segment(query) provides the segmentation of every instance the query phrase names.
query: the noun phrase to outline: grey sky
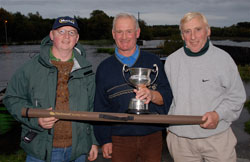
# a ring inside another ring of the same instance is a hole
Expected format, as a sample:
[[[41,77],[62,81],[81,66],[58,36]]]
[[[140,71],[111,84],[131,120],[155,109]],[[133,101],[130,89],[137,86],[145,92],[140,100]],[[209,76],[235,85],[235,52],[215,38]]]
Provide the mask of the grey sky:
[[[237,23],[246,21],[250,22],[250,0],[0,0],[0,7],[2,7],[8,11],[14,13],[18,11],[25,15],[29,13],[33,13],[34,14],[38,11],[40,15],[44,18],[55,18],[59,16],[77,16],[89,18],[90,14],[93,10],[101,10],[105,12],[108,16],[114,16],[118,13],[123,12],[127,12],[133,14],[137,17],[140,11],[140,19],[142,19],[149,25],[174,25],[179,24],[179,21],[185,13],[192,11],[196,11],[201,12],[206,16],[210,25],[218,27],[230,26]]]

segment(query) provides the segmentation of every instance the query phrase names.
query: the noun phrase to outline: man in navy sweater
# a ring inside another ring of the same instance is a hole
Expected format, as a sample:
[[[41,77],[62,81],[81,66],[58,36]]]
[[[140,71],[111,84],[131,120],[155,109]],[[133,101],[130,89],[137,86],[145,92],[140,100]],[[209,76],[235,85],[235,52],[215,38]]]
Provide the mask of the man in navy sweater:
[[[172,92],[169,85],[168,80],[165,74],[163,66],[158,56],[140,50],[136,43],[140,33],[138,22],[134,16],[125,13],[121,13],[114,18],[113,25],[112,34],[116,44],[115,54],[102,62],[97,69],[96,80],[96,93],[94,105],[94,111],[99,112],[112,112],[123,113],[127,112],[130,100],[135,97],[141,100],[145,100],[145,104],[149,104],[149,111],[152,112],[162,114],[167,114],[172,100]],[[106,158],[112,158],[112,162],[135,162],[137,158],[144,162],[161,162],[162,144],[162,131],[166,128],[158,125],[132,124],[126,124],[114,125],[105,123],[94,126],[95,135],[100,145],[102,145],[103,157]],[[125,63],[130,67],[139,67],[152,69],[154,64],[157,64],[159,71],[158,77],[152,86],[148,88],[144,87],[139,90],[135,89],[126,82],[123,76],[122,70]]]

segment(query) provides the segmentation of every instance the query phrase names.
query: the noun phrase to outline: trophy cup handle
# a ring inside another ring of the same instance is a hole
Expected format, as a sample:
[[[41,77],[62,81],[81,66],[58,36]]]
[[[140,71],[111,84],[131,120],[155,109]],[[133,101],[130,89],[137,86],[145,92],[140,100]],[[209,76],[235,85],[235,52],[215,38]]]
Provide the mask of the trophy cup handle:
[[[152,72],[156,73],[156,75],[154,79],[151,83],[152,84],[155,82],[158,76],[158,70],[159,72],[157,64],[153,64],[153,68]]]
[[[123,67],[122,71],[123,77],[124,78],[126,82],[130,84],[130,83],[126,78],[124,72],[128,72],[129,70],[127,64],[124,64]]]

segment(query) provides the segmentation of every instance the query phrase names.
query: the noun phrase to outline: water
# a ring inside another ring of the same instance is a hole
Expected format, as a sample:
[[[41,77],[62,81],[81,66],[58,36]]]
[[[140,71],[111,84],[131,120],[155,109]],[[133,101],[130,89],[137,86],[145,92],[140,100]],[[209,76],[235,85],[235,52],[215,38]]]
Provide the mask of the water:
[[[239,47],[246,47],[250,48],[250,42],[239,42],[228,40],[212,40],[212,43],[216,45],[234,46]],[[144,44],[140,47],[147,48],[156,48],[164,45],[165,40],[150,40],[148,41],[142,41],[143,43]]]
[[[147,41],[143,41],[143,45],[140,47],[145,48],[156,48],[164,45],[165,40],[149,40]]]
[[[250,48],[250,42],[237,42],[229,40],[215,40],[217,41],[213,40],[212,43],[214,43],[216,45],[222,45],[231,46],[242,47],[246,47]]]

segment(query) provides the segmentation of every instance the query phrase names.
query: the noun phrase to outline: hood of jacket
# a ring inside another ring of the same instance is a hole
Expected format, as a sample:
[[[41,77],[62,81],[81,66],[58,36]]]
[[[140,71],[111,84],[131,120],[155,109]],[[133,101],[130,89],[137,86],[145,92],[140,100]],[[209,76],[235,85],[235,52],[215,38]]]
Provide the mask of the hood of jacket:
[[[53,45],[53,41],[50,38],[48,34],[41,42],[39,58],[39,62],[45,66],[48,67],[54,66],[50,63],[50,50]],[[83,47],[80,43],[77,43],[74,48],[73,50],[74,56],[74,62],[78,64],[79,64],[80,67],[89,66],[90,66],[90,64],[86,59],[86,55],[85,51]]]

